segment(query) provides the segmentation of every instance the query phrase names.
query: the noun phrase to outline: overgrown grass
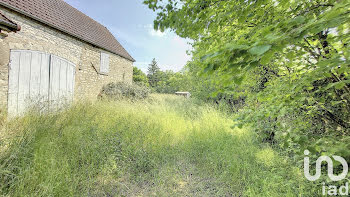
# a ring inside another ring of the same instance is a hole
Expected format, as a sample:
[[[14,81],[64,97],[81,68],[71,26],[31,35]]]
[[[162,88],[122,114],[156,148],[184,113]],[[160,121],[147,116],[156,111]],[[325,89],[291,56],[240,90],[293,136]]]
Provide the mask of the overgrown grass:
[[[275,151],[266,145],[260,143],[255,134],[247,129],[233,129],[234,122],[228,115],[220,112],[210,106],[177,97],[161,95],[155,95],[144,101],[99,102],[94,104],[77,104],[68,110],[54,115],[43,116],[31,114],[19,119],[7,121],[2,125],[1,131],[12,137],[5,142],[2,138],[2,149],[0,157],[0,194],[12,196],[315,196],[316,189],[305,181],[300,169],[292,166]]]

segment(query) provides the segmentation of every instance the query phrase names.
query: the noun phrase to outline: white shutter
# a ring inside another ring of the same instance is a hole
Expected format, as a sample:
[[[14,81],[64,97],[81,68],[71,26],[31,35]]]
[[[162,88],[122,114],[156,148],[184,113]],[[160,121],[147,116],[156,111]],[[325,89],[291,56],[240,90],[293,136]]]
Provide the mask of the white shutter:
[[[109,54],[108,54],[101,52],[100,65],[100,73],[103,74],[108,74],[109,72]]]

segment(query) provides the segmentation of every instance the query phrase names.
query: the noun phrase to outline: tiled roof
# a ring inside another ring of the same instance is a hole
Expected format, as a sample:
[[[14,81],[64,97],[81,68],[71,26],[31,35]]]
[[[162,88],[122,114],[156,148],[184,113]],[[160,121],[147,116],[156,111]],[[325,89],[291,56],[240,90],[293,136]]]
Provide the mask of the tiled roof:
[[[0,5],[16,11],[29,17],[39,21],[68,34],[91,44],[121,56],[131,61],[135,61],[110,32],[107,28],[71,6],[62,0],[0,0]]]

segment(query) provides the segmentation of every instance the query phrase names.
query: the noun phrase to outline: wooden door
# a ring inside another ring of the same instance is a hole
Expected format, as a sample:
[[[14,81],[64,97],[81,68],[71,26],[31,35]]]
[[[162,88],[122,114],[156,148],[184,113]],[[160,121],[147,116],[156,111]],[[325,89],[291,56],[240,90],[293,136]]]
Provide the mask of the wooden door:
[[[64,104],[72,102],[74,93],[75,71],[75,65],[72,63],[62,58],[38,51],[20,50],[12,50],[10,55],[9,74],[8,106],[8,113],[11,115],[16,115],[24,113],[31,106],[35,105],[35,107],[46,108],[50,105],[50,108],[56,108],[61,106]]]
[[[30,105],[40,103],[44,105],[44,101],[48,101],[49,85],[49,69],[50,55],[46,53],[36,51],[18,50],[12,50],[10,54],[9,75],[8,105],[8,114],[20,114],[24,112]]]
[[[72,102],[74,96],[75,74],[75,65],[72,63],[64,59],[57,56],[51,55],[50,72],[50,92],[49,96],[50,100],[50,105],[54,108],[58,108],[64,106],[64,105]]]

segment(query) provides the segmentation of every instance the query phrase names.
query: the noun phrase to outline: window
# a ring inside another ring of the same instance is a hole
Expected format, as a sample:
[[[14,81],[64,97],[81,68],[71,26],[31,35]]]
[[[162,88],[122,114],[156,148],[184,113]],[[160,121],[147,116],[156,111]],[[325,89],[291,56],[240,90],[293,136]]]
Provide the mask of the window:
[[[109,55],[105,53],[101,52],[101,58],[100,69],[100,73],[103,74],[108,74],[109,70]]]

